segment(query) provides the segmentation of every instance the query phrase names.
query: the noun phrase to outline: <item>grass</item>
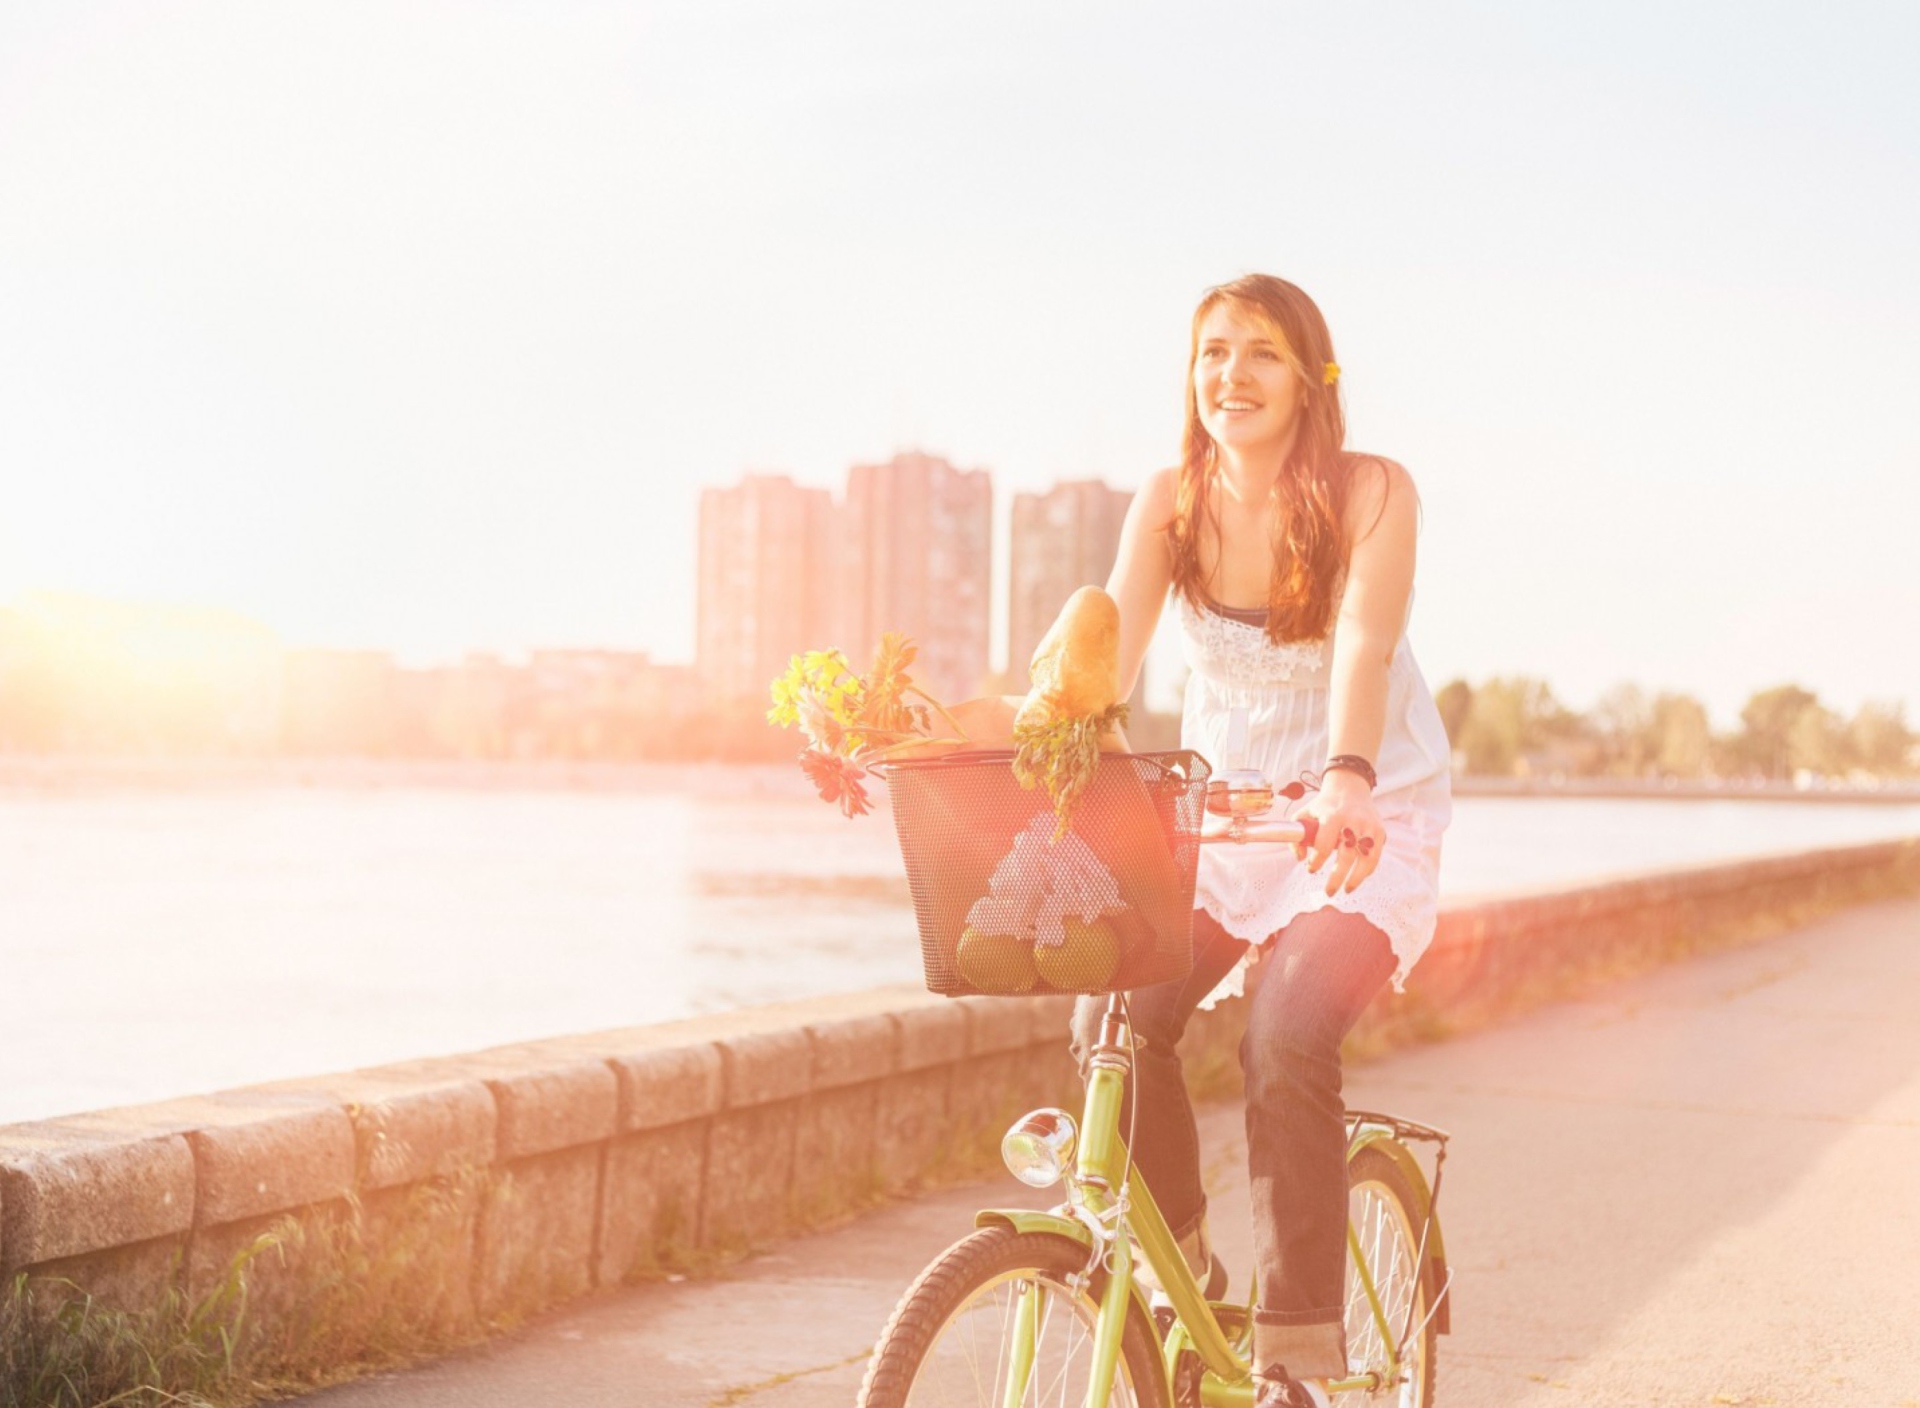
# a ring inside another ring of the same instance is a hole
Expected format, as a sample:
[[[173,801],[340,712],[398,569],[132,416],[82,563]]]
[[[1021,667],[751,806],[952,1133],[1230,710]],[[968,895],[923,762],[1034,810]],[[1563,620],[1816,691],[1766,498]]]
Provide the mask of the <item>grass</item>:
[[[244,1325],[248,1264],[273,1244],[265,1235],[236,1257],[219,1285],[195,1304],[172,1288],[158,1305],[134,1314],[106,1307],[69,1280],[15,1277],[0,1300],[0,1403],[7,1408],[108,1408],[112,1405],[221,1404],[251,1400],[237,1391],[246,1378],[235,1352]]]
[[[237,1408],[280,1393],[316,1386],[471,1342],[506,1326],[481,1320],[471,1309],[470,1258],[449,1253],[471,1226],[486,1176],[468,1172],[418,1186],[382,1215],[351,1199],[339,1215],[305,1222],[286,1217],[253,1238],[232,1257],[217,1283],[196,1298],[184,1293],[177,1256],[167,1290],[154,1305],[131,1311],[109,1306],[68,1279],[18,1275],[0,1291],[0,1408]],[[275,1314],[255,1312],[263,1297],[276,1301]]]

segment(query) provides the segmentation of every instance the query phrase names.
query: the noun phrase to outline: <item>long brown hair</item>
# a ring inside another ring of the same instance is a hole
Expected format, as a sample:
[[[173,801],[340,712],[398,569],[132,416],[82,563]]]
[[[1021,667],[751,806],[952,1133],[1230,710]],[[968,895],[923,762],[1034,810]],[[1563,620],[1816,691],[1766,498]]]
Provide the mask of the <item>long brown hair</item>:
[[[1267,635],[1274,642],[1320,639],[1331,629],[1335,599],[1350,552],[1345,525],[1351,458],[1344,453],[1345,421],[1338,381],[1326,382],[1326,368],[1336,360],[1325,319],[1310,297],[1292,282],[1255,273],[1209,290],[1194,311],[1185,398],[1186,411],[1174,518],[1169,526],[1173,587],[1197,607],[1204,587],[1200,553],[1203,535],[1209,528],[1217,550],[1220,531],[1214,483],[1218,449],[1201,423],[1193,373],[1203,320],[1214,307],[1229,300],[1266,323],[1306,392],[1293,445],[1276,485],[1273,527],[1274,561],[1269,590]]]

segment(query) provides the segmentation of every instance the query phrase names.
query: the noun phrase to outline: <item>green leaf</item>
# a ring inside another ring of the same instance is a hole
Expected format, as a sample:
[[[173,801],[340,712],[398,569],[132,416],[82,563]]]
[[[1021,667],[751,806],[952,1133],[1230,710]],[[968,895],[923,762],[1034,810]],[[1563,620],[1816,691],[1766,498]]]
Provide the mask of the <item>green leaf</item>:
[[[1013,774],[1023,788],[1043,787],[1053,804],[1058,822],[1052,838],[1058,841],[1067,831],[1073,807],[1099,768],[1099,739],[1109,728],[1126,723],[1129,712],[1127,705],[1119,702],[1098,716],[1056,719],[1044,725],[1016,724]]]

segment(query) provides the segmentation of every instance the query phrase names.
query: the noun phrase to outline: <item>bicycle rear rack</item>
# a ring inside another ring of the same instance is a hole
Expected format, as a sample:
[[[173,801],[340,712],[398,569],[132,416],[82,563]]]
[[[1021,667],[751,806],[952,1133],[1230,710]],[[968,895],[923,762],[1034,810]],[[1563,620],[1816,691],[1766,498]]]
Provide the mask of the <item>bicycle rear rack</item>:
[[[1363,1124],[1387,1128],[1398,1138],[1433,1142],[1440,1146],[1442,1155],[1450,1137],[1448,1133],[1431,1126],[1385,1113],[1361,1110],[1348,1110],[1346,1116],[1351,1136],[1354,1129]]]

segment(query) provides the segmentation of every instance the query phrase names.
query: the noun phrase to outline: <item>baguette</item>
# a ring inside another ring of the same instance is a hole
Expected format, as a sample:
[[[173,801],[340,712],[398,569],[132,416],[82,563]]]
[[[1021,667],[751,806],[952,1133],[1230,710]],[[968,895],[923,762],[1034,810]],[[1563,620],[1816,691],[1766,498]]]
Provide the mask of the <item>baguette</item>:
[[[1029,668],[1030,690],[1015,724],[1049,722],[1062,718],[1097,718],[1119,701],[1119,611],[1114,599],[1098,587],[1086,586],[1073,593],[1035,651]]]
[[[1127,707],[1120,699],[1119,662],[1119,610],[1112,597],[1097,587],[1083,587],[1073,594],[1037,648],[1030,666],[1031,690],[1014,718],[1014,776],[1024,787],[1043,786],[1052,800],[1057,820],[1055,838],[1065,834],[1075,802],[1098,769],[1100,752],[1128,751],[1120,726],[1126,722]]]

